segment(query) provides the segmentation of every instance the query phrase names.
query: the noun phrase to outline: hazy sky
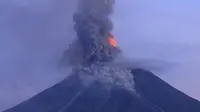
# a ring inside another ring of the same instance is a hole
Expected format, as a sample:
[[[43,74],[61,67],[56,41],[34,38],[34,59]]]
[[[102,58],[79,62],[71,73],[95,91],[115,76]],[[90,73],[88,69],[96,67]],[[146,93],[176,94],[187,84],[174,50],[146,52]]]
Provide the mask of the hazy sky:
[[[66,75],[59,71],[56,64],[63,52],[71,41],[75,36],[73,29],[72,15],[75,9],[76,0],[50,0],[1,0],[0,3],[0,65],[0,87],[2,91],[0,93],[0,110],[10,107],[26,99],[61,80]],[[200,80],[200,50],[200,43],[199,39],[200,33],[198,30],[200,29],[200,13],[200,1],[196,0],[130,0],[116,0],[116,11],[112,18],[115,26],[114,31],[118,44],[124,51],[125,56],[132,58],[139,58],[143,60],[160,60],[172,63],[177,62],[179,65],[166,70],[158,75],[171,84],[186,93],[200,100],[200,88],[198,87]],[[165,68],[165,64],[161,67]]]
[[[200,38],[199,40],[200,34],[199,30],[200,28],[200,11],[199,4],[200,6],[200,1],[196,0],[161,0],[125,0],[121,1],[116,1],[116,11],[113,19],[115,23],[115,27],[114,31],[117,37],[119,43],[125,52],[126,56],[131,57],[153,59],[159,59],[164,60],[168,62],[177,62],[181,65],[172,68],[165,73],[161,73],[160,77],[161,77],[174,86],[188,94],[196,98],[200,99],[200,88],[198,87],[200,79],[200,68],[199,70],[200,62]]]
[[[67,49],[68,45],[71,41],[75,34],[73,30],[72,15],[75,9],[75,3],[68,3],[68,1],[58,0],[43,0],[45,1],[37,0],[0,0],[0,16],[1,14],[0,23],[0,86],[1,89],[0,94],[0,110],[10,107],[36,94],[46,88],[54,84],[63,79],[66,75],[59,71],[58,68],[57,63],[61,56],[63,52]]]

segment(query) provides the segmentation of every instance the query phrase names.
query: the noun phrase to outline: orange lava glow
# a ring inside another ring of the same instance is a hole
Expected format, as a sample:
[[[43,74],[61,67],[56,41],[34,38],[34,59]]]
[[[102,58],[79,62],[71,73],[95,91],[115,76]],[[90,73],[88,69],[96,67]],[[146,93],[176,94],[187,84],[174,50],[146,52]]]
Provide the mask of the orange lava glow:
[[[108,38],[108,40],[109,44],[113,46],[113,47],[117,47],[116,41],[115,40],[112,34],[110,34]]]

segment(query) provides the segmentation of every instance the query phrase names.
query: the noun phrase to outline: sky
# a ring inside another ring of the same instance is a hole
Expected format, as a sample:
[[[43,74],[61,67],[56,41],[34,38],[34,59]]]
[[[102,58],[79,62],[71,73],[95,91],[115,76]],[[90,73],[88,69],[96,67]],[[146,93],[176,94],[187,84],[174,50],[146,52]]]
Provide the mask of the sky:
[[[166,69],[164,73],[157,73],[160,77],[175,87],[189,95],[198,99],[200,99],[200,88],[198,87],[200,78],[200,68],[199,70],[200,62],[200,53],[198,49],[200,48],[200,38],[199,40],[200,32],[198,31],[200,28],[200,17],[199,15],[200,9],[198,6],[200,5],[200,1],[196,0],[161,0],[125,0],[121,1],[116,1],[116,8],[115,13],[113,19],[115,27],[114,32],[117,38],[118,42],[123,50],[125,55],[132,58],[139,58],[151,60],[160,60],[165,61],[171,63],[179,63],[176,65]],[[165,65],[162,66],[165,68]]]
[[[56,2],[52,0],[45,0],[41,2],[41,0],[23,0],[18,1],[14,0],[0,0],[0,16],[1,14],[0,23],[0,67],[0,89],[1,87],[0,96],[0,111],[6,108],[11,107],[27,99],[45,89],[55,84],[61,80],[68,74],[64,71],[59,69],[58,63],[63,53],[71,42],[75,35],[75,33],[73,30],[73,23],[71,17],[74,12],[75,8],[75,2],[70,4],[66,3],[69,1],[57,0]]]
[[[42,0],[1,0],[0,3],[0,65],[0,87],[2,91],[0,93],[0,111],[15,105],[25,100],[60,81],[67,75],[58,69],[58,62],[64,51],[72,41],[75,36],[75,32],[73,30],[72,16],[76,8],[76,0]],[[200,88],[198,87],[200,80],[200,69],[198,68],[200,65],[200,51],[199,53],[200,44],[199,38],[200,21],[199,9],[200,1],[196,0],[130,0],[116,1],[115,12],[112,17],[114,24],[113,32],[116,38],[118,44],[124,52],[125,56],[132,59],[147,60],[158,60],[170,63],[179,63],[169,68],[167,68],[164,63],[161,67],[166,71],[157,73],[157,75],[175,87],[189,95],[200,100]],[[143,63],[147,63],[150,61],[142,62]]]

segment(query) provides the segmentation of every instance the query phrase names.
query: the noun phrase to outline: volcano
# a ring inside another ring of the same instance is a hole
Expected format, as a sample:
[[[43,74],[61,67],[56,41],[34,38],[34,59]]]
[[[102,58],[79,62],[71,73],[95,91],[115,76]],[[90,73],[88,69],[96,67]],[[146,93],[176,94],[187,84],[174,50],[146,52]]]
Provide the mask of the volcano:
[[[3,112],[200,112],[200,102],[188,96],[174,88],[147,70],[141,69],[136,69],[130,66],[129,67],[125,67],[119,64],[112,63],[117,60],[117,56],[122,53],[117,44],[112,33],[112,21],[108,18],[113,11],[113,7],[112,7],[115,2],[112,0],[80,0],[80,5],[77,11],[74,15],[75,29],[78,38],[74,42],[64,54],[64,57],[61,61],[63,65],[67,64],[73,68],[72,73],[61,82],[49,88],[35,96]],[[137,66],[136,63],[132,64]]]
[[[5,112],[200,112],[200,102],[190,97],[174,88],[159,78],[149,71],[141,69],[132,69],[131,72],[134,76],[133,80],[135,81],[135,89],[137,94],[133,94],[130,90],[118,87],[113,87],[110,89],[107,88],[107,85],[102,84],[97,81],[92,84],[86,88],[80,83],[81,76],[79,78],[72,76],[53,86],[49,88],[28,100],[14,107],[4,111]],[[89,79],[89,76],[82,76]]]

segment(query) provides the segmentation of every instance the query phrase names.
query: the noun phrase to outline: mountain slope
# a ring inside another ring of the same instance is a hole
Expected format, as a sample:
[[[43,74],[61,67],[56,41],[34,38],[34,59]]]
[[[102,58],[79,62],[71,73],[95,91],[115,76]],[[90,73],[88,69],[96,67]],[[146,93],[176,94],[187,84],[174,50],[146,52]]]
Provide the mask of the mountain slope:
[[[200,103],[196,100],[192,99],[169,85],[160,79],[150,72],[140,69],[133,69],[132,72],[134,76],[136,91],[138,94],[126,89],[118,87],[113,87],[110,89],[105,85],[97,81],[91,83],[90,86],[83,86],[81,83],[80,78],[73,76],[70,77],[50,88],[28,100],[12,108],[3,112],[200,112]],[[82,76],[87,79],[92,78],[87,76]]]
[[[131,70],[134,75],[134,79],[136,84],[136,90],[141,96],[143,98],[151,102],[161,108],[166,112],[200,112],[200,102],[192,98],[177,90],[159,78],[152,73],[151,72],[140,69]]]
[[[108,87],[97,81],[90,85],[87,89],[81,85],[79,79],[77,80],[78,79],[73,76],[69,78],[37,95],[30,99],[12,108],[5,111],[3,112],[130,112],[134,111],[147,112],[161,112],[155,108],[153,108],[147,103],[142,100],[132,92],[128,90],[121,88],[114,88],[108,89]]]

